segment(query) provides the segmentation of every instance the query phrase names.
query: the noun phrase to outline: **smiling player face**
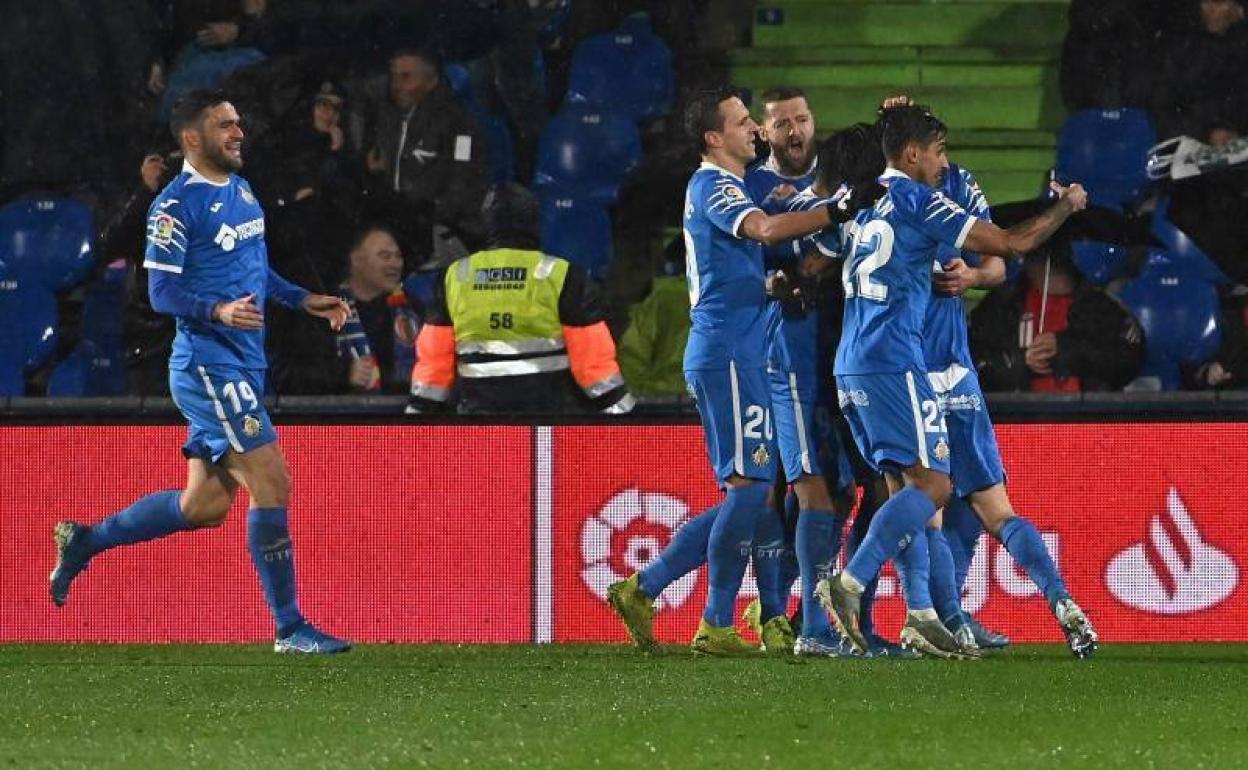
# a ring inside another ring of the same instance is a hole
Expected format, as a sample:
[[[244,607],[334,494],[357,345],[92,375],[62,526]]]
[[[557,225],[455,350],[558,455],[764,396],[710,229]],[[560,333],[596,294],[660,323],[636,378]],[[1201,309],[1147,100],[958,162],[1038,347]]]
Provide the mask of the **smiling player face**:
[[[239,116],[233,105],[228,102],[223,102],[206,110],[198,131],[201,143],[200,152],[202,159],[224,173],[235,172],[242,168],[241,144],[244,137]]]

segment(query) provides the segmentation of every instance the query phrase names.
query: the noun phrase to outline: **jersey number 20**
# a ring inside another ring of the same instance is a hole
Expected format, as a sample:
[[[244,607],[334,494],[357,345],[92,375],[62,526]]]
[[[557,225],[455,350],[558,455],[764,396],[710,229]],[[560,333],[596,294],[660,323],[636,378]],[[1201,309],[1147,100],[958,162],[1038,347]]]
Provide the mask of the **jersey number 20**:
[[[887,302],[888,286],[872,280],[872,274],[888,263],[892,256],[894,241],[894,230],[885,220],[873,220],[854,230],[850,251],[851,258],[845,261],[842,274],[842,280],[846,298],[858,297],[878,302]]]

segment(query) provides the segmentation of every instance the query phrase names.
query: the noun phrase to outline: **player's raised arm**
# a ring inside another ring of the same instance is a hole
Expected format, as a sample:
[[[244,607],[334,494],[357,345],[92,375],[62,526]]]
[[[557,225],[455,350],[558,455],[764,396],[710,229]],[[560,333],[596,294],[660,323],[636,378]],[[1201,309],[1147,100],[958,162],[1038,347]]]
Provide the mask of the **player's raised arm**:
[[[769,245],[772,245],[808,235],[822,230],[834,222],[833,213],[834,209],[827,205],[820,205],[807,211],[784,213],[769,215],[759,210],[748,214],[739,227],[738,235]]]
[[[1087,203],[1087,192],[1077,183],[1064,187],[1052,182],[1051,187],[1058,195],[1058,201],[1046,211],[1004,230],[987,221],[978,219],[967,234],[962,247],[972,251],[1021,258],[1049,239],[1071,215],[1084,209]]]

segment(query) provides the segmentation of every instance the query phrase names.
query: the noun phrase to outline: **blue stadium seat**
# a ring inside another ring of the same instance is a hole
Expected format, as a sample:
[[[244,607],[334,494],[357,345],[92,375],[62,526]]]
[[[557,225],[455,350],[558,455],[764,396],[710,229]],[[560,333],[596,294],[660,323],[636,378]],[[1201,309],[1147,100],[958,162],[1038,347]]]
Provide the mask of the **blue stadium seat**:
[[[1115,110],[1085,110],[1073,113],[1066,119],[1059,136],[1057,152],[1056,173],[1058,180],[1064,183],[1075,181],[1082,183],[1087,190],[1092,204],[1120,211],[1129,210],[1139,201],[1149,182],[1146,168],[1148,151],[1157,142],[1155,130],[1145,111],[1136,109]]]
[[[0,396],[22,395],[24,390],[24,375],[47,361],[54,351],[57,343],[57,306],[54,294],[39,283],[27,280],[7,262],[0,258],[0,332]]]
[[[1181,388],[1181,367],[1197,365],[1213,360],[1221,343],[1220,308],[1215,286],[1199,274],[1190,271],[1170,254],[1160,249],[1151,250],[1144,269],[1139,276],[1126,284],[1120,293],[1120,298],[1132,311],[1143,327],[1146,338],[1146,359],[1140,378],[1156,378],[1162,390],[1175,390]]]
[[[1214,284],[1228,286],[1234,283],[1191,238],[1172,223],[1168,214],[1170,200],[1169,196],[1163,196],[1158,199],[1151,225],[1152,233],[1177,262],[1181,263],[1188,272],[1196,273]]]
[[[1071,242],[1073,261],[1086,279],[1095,284],[1102,286],[1124,275],[1127,267],[1128,255],[1127,249],[1124,245],[1100,241],[1084,240]]]
[[[626,176],[639,162],[641,155],[640,134],[632,122],[616,113],[605,111],[583,103],[570,103],[547,123],[541,136],[534,183],[535,191],[546,191],[552,195],[574,195],[583,201],[592,200],[604,205],[614,202],[620,186]]]
[[[70,198],[30,197],[16,200],[0,209],[0,259],[6,260],[12,269],[25,280],[33,281],[53,290],[66,290],[86,279],[94,262],[94,226],[91,212],[84,204]]]
[[[503,118],[485,109],[476,97],[472,87],[469,71],[462,64],[451,63],[443,66],[443,74],[465,110],[476,119],[488,143],[490,179],[494,184],[513,180],[515,175],[514,169],[515,161],[514,145],[511,132]]]
[[[541,246],[544,253],[563,258],[583,268],[597,281],[604,278],[611,261],[613,250],[613,233],[610,213],[607,207],[598,201],[581,199],[574,196],[541,195]]]
[[[125,299],[126,266],[120,261],[108,267],[87,289],[83,305],[80,340],[71,355],[61,362],[53,372],[48,385],[48,396],[110,396],[123,395],[127,388],[123,342],[122,315]]]
[[[671,111],[674,92],[674,79],[671,51],[661,38],[655,35],[648,18],[643,14],[634,14],[626,19],[616,30],[587,38],[575,48],[569,76],[567,101],[580,101],[621,112],[634,121],[643,121],[665,115]]]

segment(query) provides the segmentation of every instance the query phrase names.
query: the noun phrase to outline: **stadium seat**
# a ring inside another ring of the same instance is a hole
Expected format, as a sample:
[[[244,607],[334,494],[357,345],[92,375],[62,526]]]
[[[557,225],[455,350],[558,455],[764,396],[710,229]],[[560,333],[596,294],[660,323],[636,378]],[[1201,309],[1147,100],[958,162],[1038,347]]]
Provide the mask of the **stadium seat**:
[[[535,190],[555,195],[574,195],[582,201],[593,200],[604,205],[614,203],[620,184],[641,158],[640,134],[632,122],[616,113],[600,110],[584,103],[569,103],[548,122],[541,135],[534,185]]]
[[[575,48],[569,76],[567,101],[579,101],[620,112],[631,120],[639,122],[666,115],[671,111],[674,92],[674,78],[671,50],[653,31],[648,17],[643,14],[634,14],[626,19],[616,30],[587,38]]]
[[[1233,282],[1229,278],[1197,244],[1185,233],[1172,223],[1168,214],[1170,203],[1170,196],[1163,196],[1158,199],[1153,216],[1151,228],[1152,233],[1177,262],[1181,263],[1187,271],[1200,275],[1214,284],[1230,286]]]
[[[1127,267],[1128,255],[1127,248],[1120,244],[1090,240],[1072,241],[1071,246],[1073,261],[1085,278],[1092,283],[1102,286],[1124,275]]]
[[[0,336],[0,396],[21,396],[24,391],[24,375],[47,361],[55,350],[57,339],[57,306],[54,294],[42,285],[25,280],[5,262],[0,259],[0,329],[4,329]]]
[[[1181,389],[1181,367],[1198,365],[1210,361],[1216,354],[1221,343],[1220,312],[1217,292],[1213,284],[1198,274],[1187,270],[1185,265],[1163,250],[1157,249],[1151,251],[1144,269],[1139,276],[1126,284],[1120,292],[1120,298],[1132,311],[1144,329],[1146,341],[1146,358],[1140,379],[1155,378],[1163,391]]]
[[[468,70],[462,64],[452,63],[444,66],[443,73],[448,83],[466,111],[476,119],[489,144],[489,169],[491,182],[498,183],[514,180],[514,147],[511,132],[503,118],[487,110],[476,97]]]
[[[596,280],[604,279],[613,254],[613,234],[611,218],[607,206],[597,201],[578,198],[573,196],[543,195],[541,199],[541,246],[544,253],[563,258],[583,268]]]
[[[127,388],[122,331],[122,312],[125,300],[126,266],[120,261],[109,266],[87,289],[82,311],[80,340],[71,355],[54,370],[48,385],[48,396],[112,396],[124,394]]]
[[[1071,114],[1064,123],[1058,139],[1056,173],[1058,180],[1064,183],[1075,181],[1082,183],[1087,190],[1092,204],[1121,211],[1129,210],[1138,202],[1149,183],[1146,167],[1148,152],[1156,142],[1156,133],[1146,113],[1137,109],[1085,110]]]
[[[79,283],[87,277],[95,259],[93,243],[94,227],[91,212],[85,205],[71,198],[53,197],[29,197],[16,200],[0,209],[0,255],[23,280],[36,282],[54,291],[67,289]]]

